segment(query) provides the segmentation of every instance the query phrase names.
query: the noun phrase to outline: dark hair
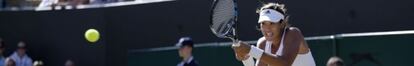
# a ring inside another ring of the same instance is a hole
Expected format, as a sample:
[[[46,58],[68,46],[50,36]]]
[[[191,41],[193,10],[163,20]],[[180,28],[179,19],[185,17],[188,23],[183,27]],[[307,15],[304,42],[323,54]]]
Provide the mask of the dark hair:
[[[281,13],[286,16],[287,16],[287,9],[286,9],[284,4],[274,3],[266,3],[268,4],[264,4],[260,9],[256,10],[256,13],[261,13],[259,12],[265,9],[272,9],[277,11]]]
[[[274,3],[266,3],[268,4],[264,4],[263,6],[256,10],[256,14],[257,12],[259,14],[262,10],[267,9],[272,9],[277,11],[281,13],[285,16],[283,20],[281,20],[281,24],[283,28],[281,28],[282,30],[291,26],[290,25],[288,22],[289,16],[287,13],[287,9],[286,9],[284,4]],[[257,27],[258,30],[260,30],[259,24]]]

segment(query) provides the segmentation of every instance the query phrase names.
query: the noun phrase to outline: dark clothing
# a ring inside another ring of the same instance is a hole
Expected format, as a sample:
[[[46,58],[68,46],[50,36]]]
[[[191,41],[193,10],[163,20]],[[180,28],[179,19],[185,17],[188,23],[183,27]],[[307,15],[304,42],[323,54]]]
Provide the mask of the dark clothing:
[[[192,58],[191,56],[189,60],[184,62],[180,62],[177,66],[198,66],[198,62],[194,59],[193,60],[193,56]]]

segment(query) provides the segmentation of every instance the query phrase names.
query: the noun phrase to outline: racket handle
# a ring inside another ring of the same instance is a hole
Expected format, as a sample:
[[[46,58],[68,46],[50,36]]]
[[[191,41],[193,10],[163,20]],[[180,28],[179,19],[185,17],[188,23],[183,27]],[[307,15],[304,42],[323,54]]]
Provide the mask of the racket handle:
[[[232,46],[235,47],[236,47],[240,46],[240,41],[234,38],[230,38],[233,42]]]
[[[233,43],[232,46],[235,47],[239,47],[241,43],[240,44],[241,41],[234,39],[232,39]]]

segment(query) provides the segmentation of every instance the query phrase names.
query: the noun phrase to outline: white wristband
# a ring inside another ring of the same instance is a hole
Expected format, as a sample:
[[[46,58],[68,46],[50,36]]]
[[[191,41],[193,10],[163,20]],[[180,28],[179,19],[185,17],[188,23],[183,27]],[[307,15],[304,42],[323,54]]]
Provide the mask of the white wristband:
[[[262,51],[260,48],[253,46],[251,46],[250,50],[248,55],[249,55],[258,60],[260,59],[263,53],[263,49]]]
[[[247,59],[242,61],[244,66],[254,66],[254,64],[255,66],[254,61],[252,57],[250,57]]]

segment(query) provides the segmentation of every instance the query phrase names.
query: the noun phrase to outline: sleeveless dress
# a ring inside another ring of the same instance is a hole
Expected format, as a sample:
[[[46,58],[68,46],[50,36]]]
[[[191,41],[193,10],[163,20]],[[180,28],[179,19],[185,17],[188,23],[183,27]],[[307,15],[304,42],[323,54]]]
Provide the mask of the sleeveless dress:
[[[314,59],[310,50],[309,51],[309,52],[305,54],[297,54],[297,55],[293,63],[292,62],[292,66],[316,66]],[[281,40],[280,45],[278,49],[278,50],[275,55],[281,56],[283,53],[284,44],[284,40],[286,29],[283,33]],[[266,41],[265,49],[264,52],[269,53],[271,53],[272,43],[273,42],[268,42]],[[263,37],[259,39],[259,41],[261,40],[265,40],[265,38]],[[258,42],[256,46],[261,46],[259,45],[260,43]],[[258,60],[256,63],[256,66],[258,65]]]

